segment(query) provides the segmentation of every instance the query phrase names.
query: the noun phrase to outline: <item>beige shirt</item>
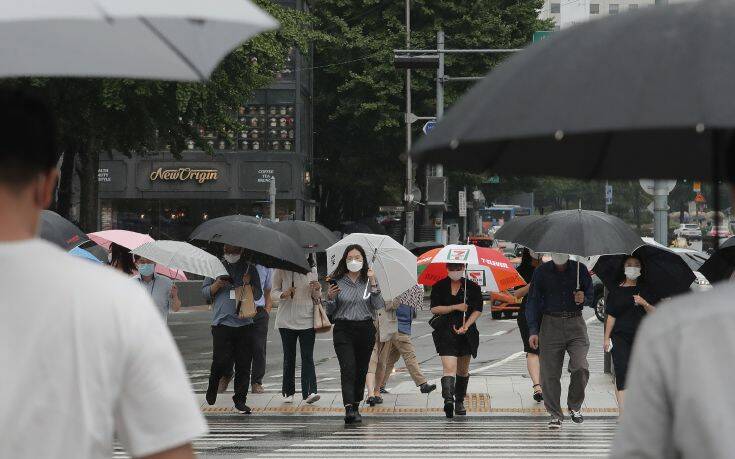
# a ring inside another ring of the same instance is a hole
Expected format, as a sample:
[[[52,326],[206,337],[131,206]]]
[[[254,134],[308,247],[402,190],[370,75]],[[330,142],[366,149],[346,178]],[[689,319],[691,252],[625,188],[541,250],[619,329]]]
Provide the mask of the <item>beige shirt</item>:
[[[296,330],[303,330],[313,328],[313,318],[314,312],[308,275],[304,275],[278,269],[274,273],[272,283],[271,297],[278,306],[275,324],[275,329],[282,328]],[[282,293],[293,286],[295,289],[295,293],[293,299],[281,299]]]

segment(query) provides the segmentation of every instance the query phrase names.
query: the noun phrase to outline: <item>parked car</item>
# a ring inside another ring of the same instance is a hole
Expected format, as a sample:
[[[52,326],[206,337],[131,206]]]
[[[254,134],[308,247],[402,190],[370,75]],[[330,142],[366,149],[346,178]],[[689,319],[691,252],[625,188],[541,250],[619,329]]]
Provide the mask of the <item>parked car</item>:
[[[702,239],[702,233],[701,229],[699,225],[695,223],[687,223],[685,224],[681,224],[678,228],[674,230],[674,235],[677,237],[681,237],[689,239]]]

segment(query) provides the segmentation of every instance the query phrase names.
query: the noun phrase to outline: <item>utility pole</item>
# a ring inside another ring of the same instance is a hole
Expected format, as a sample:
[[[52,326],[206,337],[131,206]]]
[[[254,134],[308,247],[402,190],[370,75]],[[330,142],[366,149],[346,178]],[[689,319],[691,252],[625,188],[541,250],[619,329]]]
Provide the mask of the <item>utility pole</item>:
[[[668,235],[668,198],[669,190],[667,187],[667,182],[663,180],[654,180],[654,239],[659,243],[665,246],[669,246]]]
[[[406,108],[405,115],[406,137],[406,184],[405,207],[405,239],[406,243],[413,243],[415,224],[413,205],[413,165],[410,153],[412,146],[411,120],[409,118],[412,112],[411,89],[411,68],[406,68]],[[405,0],[406,38],[406,48],[410,50],[410,35],[411,31],[410,16],[410,0]]]
[[[609,181],[606,180],[605,185],[605,213],[609,213],[609,200],[608,195],[609,185]]]
[[[445,55],[443,51],[445,47],[444,40],[444,33],[442,29],[437,32],[437,46],[439,62],[437,69],[436,88],[436,123],[440,122],[444,112],[444,88],[445,66]],[[435,241],[439,243],[443,242],[443,208],[438,208],[434,214],[434,220],[442,223],[435,231]],[[440,164],[435,164],[435,177],[443,177],[443,166]],[[430,174],[431,166],[427,164],[427,178]]]
[[[271,221],[275,221],[276,217],[276,179],[274,175],[271,178],[269,189],[270,217]]]

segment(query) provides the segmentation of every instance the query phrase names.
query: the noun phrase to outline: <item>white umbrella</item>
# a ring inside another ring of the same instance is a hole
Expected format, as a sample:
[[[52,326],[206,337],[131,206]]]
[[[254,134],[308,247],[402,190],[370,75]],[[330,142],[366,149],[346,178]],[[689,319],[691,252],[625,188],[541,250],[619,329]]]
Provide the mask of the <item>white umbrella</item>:
[[[39,76],[112,77],[193,81],[206,80],[222,58],[241,43],[257,33],[277,28],[278,22],[248,0],[24,0],[20,1],[2,1],[0,15],[0,77]]]
[[[166,240],[160,240],[147,243],[131,251],[134,255],[138,255],[165,266],[169,268],[179,270],[196,274],[214,279],[218,277],[227,275],[226,269],[218,258],[186,242]]]
[[[359,245],[365,250],[369,265],[375,270],[376,276],[383,298],[387,300],[392,300],[410,288],[417,284],[417,257],[396,241],[388,236],[358,233],[353,233],[343,239],[327,249],[327,271],[330,275],[335,270],[347,246],[355,244]]]

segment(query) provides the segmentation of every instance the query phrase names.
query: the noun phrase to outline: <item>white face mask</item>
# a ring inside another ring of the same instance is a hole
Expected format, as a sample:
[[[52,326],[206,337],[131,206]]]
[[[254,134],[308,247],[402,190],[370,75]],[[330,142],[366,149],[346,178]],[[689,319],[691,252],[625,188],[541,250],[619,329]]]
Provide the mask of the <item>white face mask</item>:
[[[451,280],[456,281],[460,280],[463,276],[463,271],[448,271],[448,275]]]
[[[363,265],[362,261],[355,260],[351,260],[347,262],[347,268],[350,272],[354,273],[358,272],[362,269]]]
[[[561,266],[565,264],[569,261],[570,256],[567,254],[559,254],[555,253],[551,255],[552,260],[557,266]]]
[[[230,264],[234,264],[238,262],[240,260],[241,256],[240,254],[224,254],[224,260]]]
[[[631,280],[635,280],[640,277],[641,273],[641,268],[639,267],[629,266],[624,268],[624,272],[627,279]]]

